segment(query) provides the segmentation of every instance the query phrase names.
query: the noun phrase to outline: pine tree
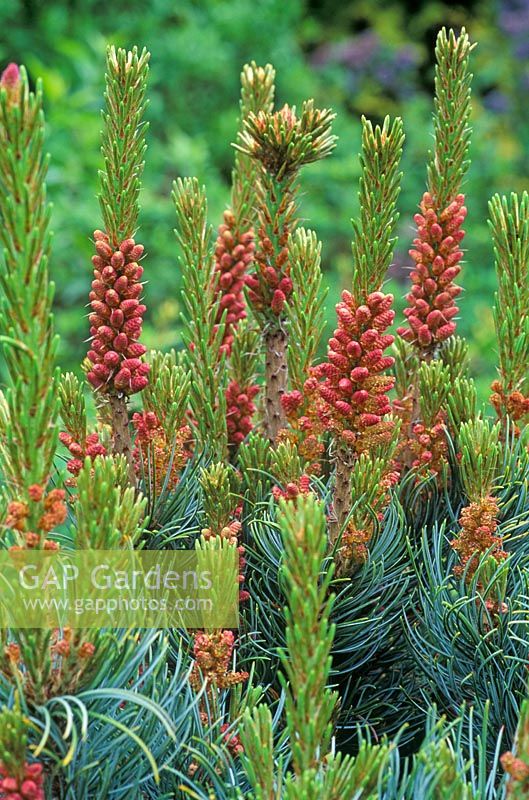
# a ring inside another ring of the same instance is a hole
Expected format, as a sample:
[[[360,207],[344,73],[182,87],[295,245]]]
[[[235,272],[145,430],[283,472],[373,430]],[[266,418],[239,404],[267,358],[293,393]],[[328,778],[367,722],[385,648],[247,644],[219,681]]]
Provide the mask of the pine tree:
[[[332,154],[331,113],[306,102],[299,113],[290,105],[273,111],[275,70],[248,63],[241,74],[240,126],[229,206],[215,236],[208,223],[206,190],[192,177],[174,183],[177,246],[183,293],[182,338],[170,352],[147,351],[141,342],[143,247],[135,242],[146,133],[147,51],[108,49],[100,197],[104,231],[96,231],[87,380],[56,370],[48,259],[50,247],[41,87],[31,93],[25,69],[10,65],[0,78],[0,343],[5,354],[7,387],[0,396],[1,550],[14,564],[37,550],[51,564],[57,552],[100,551],[191,550],[204,573],[234,555],[212,590],[213,606],[239,598],[240,628],[214,627],[205,613],[197,630],[0,629],[0,797],[27,800],[50,798],[137,800],[172,798],[286,800],[504,800],[528,795],[527,725],[529,509],[527,194],[492,198],[489,217],[499,285],[494,313],[499,375],[493,386],[494,421],[479,406],[466,342],[455,334],[465,208],[462,184],[469,166],[471,49],[467,34],[442,31],[437,39],[433,150],[417,223],[406,324],[393,344],[393,299],[383,288],[396,240],[403,128],[400,118],[375,126],[363,119],[358,218],[353,223],[352,280],[337,306],[335,329],[322,364],[317,362],[325,315],[320,243],[312,230],[297,225],[301,167]]]

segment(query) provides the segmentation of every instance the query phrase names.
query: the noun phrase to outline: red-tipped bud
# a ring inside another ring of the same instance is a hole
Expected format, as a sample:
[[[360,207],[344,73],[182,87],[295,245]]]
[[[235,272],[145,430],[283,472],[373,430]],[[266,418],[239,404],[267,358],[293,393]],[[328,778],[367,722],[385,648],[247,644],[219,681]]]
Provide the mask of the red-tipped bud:
[[[283,310],[286,299],[285,294],[281,290],[277,289],[274,293],[271,304],[271,309],[274,314],[279,315]]]
[[[365,390],[358,390],[353,393],[351,400],[356,404],[359,405],[366,403],[369,398],[369,392]]]
[[[17,64],[11,62],[3,72],[0,78],[0,90],[5,90],[7,97],[7,102],[8,106],[16,106],[20,102],[21,88],[21,81],[20,70]]]
[[[364,367],[355,367],[351,372],[351,379],[355,382],[361,382],[365,380],[369,375],[369,370]]]
[[[129,342],[127,335],[124,333],[120,333],[114,338],[113,343],[114,349],[118,352],[124,352],[128,346]]]
[[[123,389],[129,386],[131,378],[131,373],[129,369],[123,367],[116,375],[114,379],[114,383],[117,388]]]
[[[345,378],[344,378],[339,381],[338,385],[341,391],[345,393],[350,393],[353,389],[353,385],[349,379]]]

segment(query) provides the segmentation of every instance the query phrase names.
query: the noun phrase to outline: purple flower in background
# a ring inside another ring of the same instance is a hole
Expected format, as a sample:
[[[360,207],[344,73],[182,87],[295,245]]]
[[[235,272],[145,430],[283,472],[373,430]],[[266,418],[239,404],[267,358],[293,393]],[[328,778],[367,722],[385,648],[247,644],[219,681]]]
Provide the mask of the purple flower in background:
[[[525,32],[522,39],[516,43],[515,49],[515,53],[516,57],[520,59],[525,60],[529,59],[529,41],[528,34],[529,33]]]
[[[526,67],[522,72],[521,75],[521,85],[525,90],[529,90],[529,68]]]
[[[363,67],[368,67],[373,58],[377,56],[381,48],[381,43],[377,34],[371,31],[366,31],[355,38],[346,42],[342,47],[340,60],[343,65],[352,69],[360,69]]]
[[[514,54],[518,59],[525,60],[529,60],[529,0],[502,0],[499,11],[498,22],[499,26],[503,31],[512,41],[514,48]]]
[[[356,37],[345,40],[339,43],[329,44],[324,44],[316,49],[312,56],[312,62],[315,66],[320,67],[330,64],[339,64],[354,69],[360,69],[367,66],[375,55],[380,46],[380,41],[377,35],[370,31],[366,31]]]
[[[511,104],[507,95],[499,90],[493,89],[483,96],[483,103],[486,108],[494,113],[501,114],[507,113],[510,109]]]
[[[332,45],[325,44],[318,48],[311,57],[313,65],[320,68],[327,66],[341,66],[345,71],[349,91],[355,91],[363,81],[373,81],[385,90],[393,92],[398,96],[408,95],[415,85],[416,69],[419,63],[419,52],[410,44],[397,47],[381,41],[377,33],[369,29],[357,35]]]
[[[398,68],[402,70],[405,70],[417,67],[419,62],[419,58],[417,50],[413,46],[408,44],[401,47],[398,50],[395,57],[395,63]]]

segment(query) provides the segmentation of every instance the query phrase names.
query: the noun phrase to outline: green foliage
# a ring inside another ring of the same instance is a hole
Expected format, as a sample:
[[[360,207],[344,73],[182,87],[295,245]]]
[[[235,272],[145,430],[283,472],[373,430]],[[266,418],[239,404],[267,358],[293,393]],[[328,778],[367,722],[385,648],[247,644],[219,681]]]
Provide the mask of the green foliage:
[[[399,117],[392,121],[386,117],[382,126],[374,127],[368,119],[362,118],[362,153],[360,157],[361,169],[360,187],[359,194],[360,216],[357,221],[353,221],[354,237],[352,246],[354,263],[353,282],[353,293],[359,302],[372,292],[380,289],[385,278],[392,259],[396,239],[394,235],[399,216],[396,208],[399,195],[402,174],[399,170],[404,140],[402,121]]]
[[[254,384],[256,379],[258,370],[261,353],[261,339],[258,330],[252,326],[248,320],[244,319],[236,326],[228,367],[231,380],[236,380],[240,387],[248,387]]]
[[[86,385],[79,380],[73,373],[67,373],[62,375],[58,387],[60,416],[67,432],[71,434],[75,442],[85,443],[87,432],[87,416],[85,399]]]
[[[501,455],[500,428],[499,424],[492,426],[488,420],[476,419],[462,424],[459,430],[459,444],[461,452],[460,469],[460,477],[465,492],[470,502],[474,502],[491,494],[496,478]]]
[[[351,477],[351,489],[353,504],[351,516],[356,528],[361,530],[372,528],[376,523],[379,515],[383,513],[387,504],[387,491],[384,487],[384,482],[394,454],[397,441],[395,436],[393,446],[389,448],[383,457],[375,457],[369,454],[362,454],[353,466]]]
[[[331,666],[330,652],[335,631],[329,620],[333,599],[328,593],[332,576],[332,567],[320,580],[321,564],[327,550],[324,509],[313,497],[298,501],[297,507],[290,503],[282,503],[280,522],[285,550],[283,573],[288,604],[286,612],[286,648],[280,654],[284,677],[282,681],[286,696],[286,722],[290,736],[294,774],[299,781],[305,773],[315,770],[329,751],[332,732],[331,719],[338,696],[326,688]]]
[[[30,485],[37,484],[44,486],[48,483],[57,441],[57,406],[56,391],[57,375],[54,365],[57,339],[54,333],[51,312],[54,290],[48,275],[50,207],[46,197],[46,178],[48,161],[44,154],[44,121],[42,109],[42,86],[40,81],[34,93],[30,91],[26,73],[23,68],[13,90],[0,85],[0,240],[3,250],[0,266],[0,284],[2,291],[0,306],[0,338],[11,383],[6,394],[6,423],[3,428],[1,444],[5,467],[13,484],[12,488],[25,494]]]
[[[490,202],[490,228],[493,240],[498,284],[498,289],[494,310],[494,319],[498,344],[499,372],[502,392],[506,395],[517,390],[525,395],[529,394],[529,386],[526,366],[529,360],[529,195],[524,192],[520,199],[514,192],[508,197],[494,196]]]
[[[471,134],[471,129],[469,124],[471,109],[471,87],[472,75],[469,70],[469,55],[475,45],[471,45],[464,27],[457,37],[452,29],[447,33],[444,27],[438,36],[436,45],[435,100],[434,122],[435,148],[428,166],[428,183],[429,189],[439,209],[444,209],[457,195],[463,178],[469,167],[468,152]]]
[[[319,110],[314,107],[314,102],[310,100],[303,103],[299,117],[297,116],[295,107],[290,108],[286,106],[274,114],[262,110],[257,114],[251,113],[245,121],[239,137],[239,142],[236,146],[240,152],[262,163],[266,171],[279,183],[288,181],[305,165],[326,158],[334,149],[337,137],[331,134],[331,124],[336,116],[329,109]]]
[[[525,765],[526,667],[529,658],[528,611],[529,458],[526,432],[506,419],[501,427],[477,412],[477,387],[468,375],[466,343],[454,337],[435,352],[436,360],[421,365],[410,347],[399,342],[396,368],[398,399],[415,400],[427,426],[438,422],[447,450],[446,468],[435,475],[420,475],[401,460],[401,446],[409,431],[405,402],[392,439],[357,457],[350,474],[351,520],[365,537],[362,555],[340,570],[341,540],[329,536],[333,489],[332,448],[324,434],[321,470],[304,476],[303,440],[288,430],[275,447],[256,428],[236,452],[227,452],[225,391],[229,379],[261,380],[263,350],[252,317],[237,328],[230,358],[221,349],[223,334],[205,195],[198,181],[187,179],[174,185],[184,304],[184,348],[164,353],[176,340],[174,307],[168,314],[168,335],[151,354],[151,385],[144,391],[143,410],[157,414],[169,445],[184,424],[191,428],[193,456],[172,487],[158,497],[147,481],[144,498],[131,487],[124,458],[87,458],[68,501],[70,518],[55,535],[62,548],[195,548],[205,565],[234,544],[200,533],[205,523],[217,534],[232,520],[240,527],[239,572],[250,595],[241,605],[241,621],[226,670],[245,668],[251,676],[234,689],[215,692],[189,683],[201,633],[119,631],[93,638],[97,648],[88,669],[71,677],[55,649],[56,632],[0,633],[0,706],[15,710],[0,713],[0,760],[40,758],[45,766],[48,793],[78,800],[170,800],[174,798],[286,800],[416,800],[505,800],[505,783],[498,765],[500,752],[516,747]],[[232,197],[243,225],[256,223],[255,205],[282,261],[285,248],[295,290],[275,326],[291,336],[287,352],[292,386],[300,390],[317,354],[322,324],[320,249],[316,234],[297,227],[298,215],[315,208],[317,227],[325,229],[343,201],[336,176],[346,160],[317,161],[304,188],[316,189],[307,200],[298,193],[297,168],[332,149],[328,115],[309,103],[295,119],[290,105],[272,113],[274,71],[251,63],[242,73],[241,119],[263,161],[237,152]],[[4,337],[12,386],[0,399],[0,441],[6,485],[0,500],[1,522],[11,529],[21,508],[9,507],[15,445],[40,467],[47,456],[49,478],[59,485],[64,481],[46,448],[57,432],[47,274],[31,248],[34,236],[47,247],[47,219],[43,195],[42,126],[34,125],[35,161],[40,163],[34,193],[17,206],[6,189],[0,216],[10,237],[32,204],[37,227],[22,237],[30,273],[41,276],[36,283],[9,282],[9,264],[23,262],[17,248],[7,249],[5,299],[14,309],[19,296],[38,322],[36,329]],[[182,80],[163,108],[155,92],[152,114],[160,122],[179,107],[191,147],[201,148],[201,124],[215,129],[211,150],[227,175],[232,157],[223,143],[234,137],[233,82],[226,100],[227,68],[207,31],[211,19],[227,34],[224,47],[238,56],[239,24],[253,47],[256,14],[237,3],[237,24],[224,2],[178,8],[178,26],[162,0],[165,27],[154,72],[194,58],[193,89]],[[353,281],[361,294],[381,287],[396,238],[402,128],[386,121],[379,127],[364,123],[359,214],[355,226]],[[129,148],[107,150],[103,210],[128,230],[136,227],[139,183],[143,167],[144,56],[134,51],[128,68],[122,51],[110,51],[106,134],[121,113]],[[466,171],[468,135],[468,39],[441,34],[437,55],[436,150],[429,169],[437,191],[451,193]],[[523,277],[525,199],[492,202],[501,292]],[[490,531],[503,551],[500,564],[488,551],[478,552],[462,572],[453,544],[461,532],[461,508],[495,492]],[[81,380],[66,372],[57,387],[63,425],[82,442],[93,423]],[[280,89],[306,90],[302,63],[290,33],[301,7],[264,0],[293,66]],[[418,98],[409,101],[410,162],[419,158],[427,128]],[[153,171],[163,147],[180,158],[187,135],[178,130],[154,134]],[[145,232],[162,254],[164,209],[158,218],[149,188]],[[180,26],[196,28],[199,47],[163,50]],[[129,106],[127,88],[111,76],[116,64],[119,73],[137,77],[139,105]],[[327,70],[307,85],[329,89],[324,101],[338,99]],[[37,383],[52,397],[42,416],[34,402]],[[34,370],[26,383],[29,340],[38,337]],[[349,161],[353,147],[347,121],[337,121]],[[215,214],[226,198],[220,180],[212,180]],[[162,260],[154,291],[170,297]],[[504,760],[514,793],[520,763]],[[516,328],[521,306],[505,295]],[[175,168],[164,160],[160,175],[164,186]],[[118,184],[130,191],[126,208],[119,206]],[[131,30],[131,10],[122,18],[124,34]],[[296,498],[289,503],[277,500],[282,488]],[[418,169],[411,167],[411,190],[418,188]],[[411,204],[406,187],[401,203],[409,216]],[[419,389],[416,398],[407,396],[411,377]],[[278,225],[287,222],[291,236],[280,238]],[[461,93],[446,94],[459,75]],[[462,118],[458,150],[451,139]],[[357,166],[344,170],[348,189]],[[200,104],[186,102],[193,91],[200,91]],[[218,98],[204,91],[204,82],[220,91]],[[228,589],[238,594],[238,584],[227,574]],[[307,410],[326,426],[319,407]],[[143,9],[145,28],[149,30],[151,9]],[[10,147],[0,157],[10,171]],[[259,318],[266,336],[272,318]],[[122,109],[111,105],[124,90]],[[34,475],[25,470],[23,489]],[[98,424],[109,422],[103,408]],[[345,230],[333,219],[330,230]]]
[[[93,462],[87,458],[79,475],[77,483],[76,523],[73,538],[77,549],[107,549],[132,548],[141,534],[146,522],[144,517],[147,500],[140,495],[136,496],[133,488],[128,485],[128,467],[123,457],[99,457]]]
[[[216,295],[216,278],[211,243],[211,231],[207,223],[207,203],[204,190],[195,179],[175,182],[173,194],[177,218],[176,234],[180,249],[180,262],[183,274],[183,298],[186,308],[184,340],[189,349],[187,360],[193,378],[190,396],[191,407],[198,423],[200,445],[213,448],[213,454],[222,459],[227,449],[226,410],[225,392],[227,376],[221,347],[225,323],[218,324],[219,301]]]
[[[166,434],[167,439],[171,442],[176,432],[185,422],[191,387],[191,375],[184,367],[177,363],[175,352],[163,353],[159,351],[152,351],[149,356],[151,367],[149,383],[143,393],[143,402],[145,410],[155,413]]]
[[[448,403],[447,408],[451,431],[452,430],[456,436],[463,422],[468,422],[476,419],[478,415],[477,408],[477,390],[474,380],[465,378],[458,378],[453,382],[448,398]]]
[[[260,165],[253,159],[237,150],[232,176],[231,204],[237,221],[244,230],[253,226],[256,221],[256,184],[259,178]],[[264,68],[257,66],[255,61],[243,68],[241,76],[240,122],[242,126],[250,114],[268,113],[272,112],[275,90],[275,71],[269,63]]]
[[[304,471],[304,462],[295,443],[288,440],[278,444],[271,452],[271,459],[270,470],[277,482],[284,487],[291,483],[295,484]]]
[[[4,708],[0,711],[0,761],[9,776],[19,778],[23,775],[23,769],[26,759],[26,749],[28,741],[28,720],[24,718],[20,711],[19,702],[12,709]]]
[[[450,389],[450,369],[441,361],[421,362],[418,372],[419,399],[421,418],[426,426],[433,426],[440,411],[445,407]]]
[[[252,431],[246,441],[240,447],[238,453],[238,461],[242,474],[243,490],[246,498],[251,502],[261,499],[268,493],[270,486],[270,471],[272,464],[272,449],[269,441],[258,433]]]
[[[517,626],[513,620],[524,618],[526,605],[526,572],[528,519],[526,489],[519,484],[514,491],[508,486],[518,468],[518,444],[508,445],[497,481],[496,495],[501,513],[497,534],[510,556],[499,563],[485,553],[474,558],[472,575],[453,575],[457,560],[450,544],[459,531],[459,515],[453,508],[437,509],[433,522],[424,528],[420,544],[411,557],[418,586],[413,601],[416,616],[407,618],[406,625],[415,663],[426,679],[423,692],[430,702],[436,703],[441,713],[457,715],[462,702],[472,706],[464,713],[467,720],[471,710],[478,728],[486,722],[487,732],[482,744],[490,759],[496,751],[498,737],[503,729],[504,750],[514,737],[521,703],[526,691],[526,677],[521,674],[519,666],[526,661],[529,645],[528,629],[525,622]],[[477,440],[478,448],[482,437],[496,437],[499,431],[477,422],[463,434],[471,450],[471,439]],[[468,452],[464,459],[480,464],[484,481],[490,480],[491,474],[486,467],[494,460],[494,454],[483,459]],[[467,501],[464,496],[458,503],[466,505]],[[468,741],[462,750],[467,753]]]
[[[441,344],[438,355],[441,361],[449,368],[450,382],[452,383],[467,373],[469,364],[468,344],[465,340],[458,336],[452,336]]]
[[[282,502],[280,521],[285,552],[282,573],[287,598],[286,619],[286,647],[279,652],[283,671],[280,677],[285,695],[286,728],[292,755],[292,771],[285,776],[281,759],[275,772],[273,757],[272,717],[269,708],[260,706],[244,715],[241,735],[245,748],[244,760],[252,786],[255,800],[279,797],[330,800],[338,797],[375,798],[388,752],[386,745],[373,746],[363,741],[355,758],[329,753],[332,733],[332,717],[339,695],[327,688],[331,665],[330,655],[335,629],[329,620],[335,597],[329,593],[333,573],[332,566],[322,574],[322,563],[327,548],[324,509],[321,503],[311,495],[298,499],[297,504]]]
[[[139,196],[146,148],[144,115],[146,106],[145,99],[150,54],[144,49],[139,55],[137,47],[129,52],[121,48],[110,47],[107,52],[106,98],[106,109],[103,115],[102,153],[105,167],[99,174],[101,186],[100,203],[106,232],[113,247],[117,249],[123,240],[133,237],[137,229],[139,210]]]
[[[395,389],[398,397],[405,397],[408,393],[411,384],[415,383],[419,364],[419,358],[413,346],[400,337],[396,337],[392,350],[392,354],[395,360],[394,368],[395,380]]]
[[[287,306],[287,314],[289,325],[289,339],[287,355],[289,380],[292,388],[301,391],[319,347],[324,321],[324,311],[323,306],[328,290],[321,290],[321,245],[312,231],[300,227],[289,239],[289,259],[291,266],[291,277],[293,284],[293,292]]]
[[[283,791],[282,768],[281,762],[276,768],[274,764],[274,749],[272,715],[267,705],[260,704],[251,713],[247,711],[244,718],[241,731],[246,754],[244,762],[255,800],[280,800]]]
[[[215,535],[220,535],[221,530],[232,521],[237,503],[237,498],[235,493],[237,489],[237,478],[232,468],[221,463],[211,464],[207,469],[201,470],[200,481],[204,498],[204,512],[208,525],[213,531]]]

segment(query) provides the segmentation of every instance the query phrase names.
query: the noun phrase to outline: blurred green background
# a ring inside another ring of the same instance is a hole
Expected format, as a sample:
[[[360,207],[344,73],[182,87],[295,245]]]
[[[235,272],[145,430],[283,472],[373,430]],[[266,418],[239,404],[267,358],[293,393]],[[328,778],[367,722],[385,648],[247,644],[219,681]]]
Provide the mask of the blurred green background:
[[[50,159],[49,192],[54,204],[53,223],[55,238],[51,269],[56,285],[56,322],[62,338],[61,364],[76,369],[85,352],[83,308],[90,283],[91,232],[101,224],[96,197],[105,48],[108,42],[123,46],[145,45],[152,51],[149,118],[150,128],[140,238],[149,252],[146,262],[148,315],[145,344],[164,348],[178,341],[179,279],[174,240],[171,183],[178,176],[195,175],[207,185],[211,222],[217,225],[227,200],[237,122],[240,67],[247,61],[272,62],[277,70],[277,103],[299,103],[307,96],[336,110],[339,141],[334,156],[304,172],[302,209],[304,220],[322,239],[326,280],[331,288],[328,305],[329,327],[334,322],[333,305],[351,275],[350,219],[357,211],[358,154],[362,113],[379,122],[386,113],[402,115],[407,138],[403,166],[405,174],[400,204],[399,243],[390,282],[402,308],[413,216],[425,186],[425,160],[431,140],[433,47],[440,25],[465,26],[479,44],[473,58],[474,83],[472,165],[465,188],[468,194],[468,218],[460,329],[471,341],[472,366],[484,397],[496,366],[491,308],[495,283],[492,254],[487,227],[487,198],[494,192],[522,191],[528,185],[529,117],[529,0],[505,0],[449,5],[433,0],[418,2],[323,0],[314,3],[301,0],[131,0],[0,0],[0,67],[12,60],[26,63],[31,79],[44,78]]]

